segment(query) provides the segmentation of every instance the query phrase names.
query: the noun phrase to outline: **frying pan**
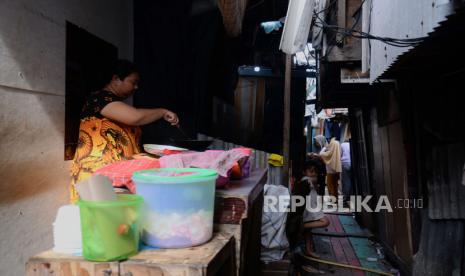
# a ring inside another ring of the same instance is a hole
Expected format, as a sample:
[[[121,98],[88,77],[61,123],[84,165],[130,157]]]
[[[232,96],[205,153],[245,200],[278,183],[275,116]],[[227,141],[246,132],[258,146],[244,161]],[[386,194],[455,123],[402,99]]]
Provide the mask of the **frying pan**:
[[[184,139],[171,139],[175,146],[185,148],[196,151],[205,151],[212,144],[213,140],[202,140]]]
[[[175,127],[182,133],[183,137],[184,138],[179,138],[171,139],[175,146],[181,147],[196,151],[204,151],[212,144],[213,140],[199,140],[191,139],[185,132],[181,127],[179,124]]]

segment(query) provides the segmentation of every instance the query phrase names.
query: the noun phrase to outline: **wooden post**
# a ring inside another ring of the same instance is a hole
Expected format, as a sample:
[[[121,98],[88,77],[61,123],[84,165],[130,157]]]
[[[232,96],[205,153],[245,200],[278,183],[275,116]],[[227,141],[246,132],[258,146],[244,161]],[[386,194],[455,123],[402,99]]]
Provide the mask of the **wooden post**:
[[[370,42],[366,39],[362,39],[362,59],[361,72],[364,74],[368,72],[370,64],[369,65],[370,55]],[[362,13],[362,31],[365,32],[369,33],[370,32],[369,28],[371,21],[370,23],[371,13],[370,8],[371,4],[371,0],[370,0],[363,2]]]
[[[341,0],[343,1],[338,1],[337,10],[337,22],[338,26],[342,28],[346,28],[346,0]],[[344,37],[344,35],[340,33],[337,33],[336,36],[338,41],[342,40]]]
[[[289,175],[290,153],[290,109],[291,87],[291,66],[292,56],[288,54],[286,55],[285,76],[284,99],[284,113],[283,136],[283,155],[284,159],[283,176],[283,184],[287,186],[289,182]]]

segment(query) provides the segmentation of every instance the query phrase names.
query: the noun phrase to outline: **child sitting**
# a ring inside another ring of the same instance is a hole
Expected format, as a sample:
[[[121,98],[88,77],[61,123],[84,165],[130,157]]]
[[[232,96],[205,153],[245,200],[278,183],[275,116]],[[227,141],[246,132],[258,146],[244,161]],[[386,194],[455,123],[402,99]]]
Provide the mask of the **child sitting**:
[[[305,208],[302,218],[303,218],[303,223],[306,252],[305,252],[309,257],[319,258],[319,256],[313,251],[312,246],[313,245],[311,231],[314,228],[322,228],[327,227],[330,223],[328,219],[325,216],[322,209],[322,203],[318,204],[318,195],[316,189],[317,181],[319,173],[318,164],[315,160],[310,160],[305,163],[304,168],[302,182],[307,184],[310,190],[309,195],[306,199],[311,201],[306,203],[306,206],[311,207],[311,210],[307,210],[310,208]]]

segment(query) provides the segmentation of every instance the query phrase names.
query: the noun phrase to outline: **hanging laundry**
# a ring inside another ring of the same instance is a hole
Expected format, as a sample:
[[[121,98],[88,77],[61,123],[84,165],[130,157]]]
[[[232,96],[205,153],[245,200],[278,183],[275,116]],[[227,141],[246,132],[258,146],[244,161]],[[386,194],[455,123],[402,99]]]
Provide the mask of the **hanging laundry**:
[[[284,160],[282,155],[275,154],[271,154],[268,158],[268,163],[271,165],[275,167],[282,167],[284,164]]]
[[[260,25],[264,30],[266,34],[268,34],[274,31],[278,31],[283,25],[280,21],[271,21],[267,22],[262,22]]]
[[[328,140],[331,139],[331,130],[333,126],[333,124],[330,119],[326,119],[325,122],[324,135]]]

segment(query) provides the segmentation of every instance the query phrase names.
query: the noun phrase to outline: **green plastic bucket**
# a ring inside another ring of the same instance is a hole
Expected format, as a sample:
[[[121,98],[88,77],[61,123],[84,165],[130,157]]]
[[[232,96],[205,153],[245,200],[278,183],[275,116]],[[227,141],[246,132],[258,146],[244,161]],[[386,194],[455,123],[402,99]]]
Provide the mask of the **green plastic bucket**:
[[[143,200],[142,196],[134,195],[122,194],[117,196],[117,201],[89,201],[79,200],[78,203],[80,210],[82,236],[83,250],[83,255],[86,260],[95,261],[112,261],[125,259],[137,253],[138,252],[139,236],[140,207]]]

